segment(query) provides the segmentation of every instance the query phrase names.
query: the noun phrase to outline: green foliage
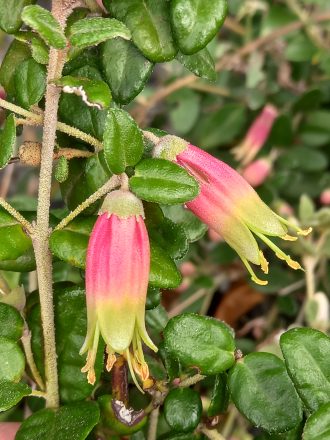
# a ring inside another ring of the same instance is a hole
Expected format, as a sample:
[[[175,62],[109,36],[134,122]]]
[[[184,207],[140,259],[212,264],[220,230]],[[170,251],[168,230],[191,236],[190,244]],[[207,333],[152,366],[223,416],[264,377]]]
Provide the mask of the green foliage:
[[[164,414],[167,422],[172,429],[173,430],[179,432],[192,432],[197,427],[202,415],[202,403],[199,394],[194,390],[187,388],[178,388],[170,391],[165,400],[164,405]]]
[[[0,169],[6,166],[10,159],[13,153],[16,142],[16,133],[15,118],[13,114],[10,114],[7,118],[4,125],[3,129],[0,133]]]
[[[5,381],[1,380],[0,383],[0,412],[5,411],[11,408],[19,402],[23,397],[27,396],[32,392],[31,388],[24,383],[18,382],[20,383],[14,383],[9,381]]]
[[[44,67],[36,62],[34,59],[29,59],[22,62],[19,67],[15,72],[14,77],[15,87],[18,103],[24,108],[29,109],[33,105],[39,103],[43,96],[46,88],[46,71]]]
[[[326,403],[328,404],[323,405],[314,413],[308,418],[304,429],[303,438],[306,440],[325,440],[329,437],[330,415],[330,403]]]
[[[0,337],[4,337],[17,341],[21,338],[23,330],[23,323],[24,325],[23,319],[18,311],[13,307],[7,304],[0,302]]]

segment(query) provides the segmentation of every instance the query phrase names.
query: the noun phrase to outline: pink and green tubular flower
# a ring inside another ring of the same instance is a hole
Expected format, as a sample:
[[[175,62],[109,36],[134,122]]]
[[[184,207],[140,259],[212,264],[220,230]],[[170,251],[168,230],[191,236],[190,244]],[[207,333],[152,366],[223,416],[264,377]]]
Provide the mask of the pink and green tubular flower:
[[[86,270],[87,317],[88,321],[87,335],[80,353],[88,352],[86,364],[81,371],[86,372],[89,383],[93,384],[95,380],[94,364],[100,335],[106,343],[107,362],[106,367],[109,372],[116,360],[116,353],[122,355],[126,358],[134,381],[140,389],[135,374],[136,372],[144,382],[149,376],[148,366],[145,361],[142,348],[142,341],[153,350],[158,351],[148,335],[145,326],[145,304],[148,284],[150,261],[150,251],[148,235],[144,221],[143,203],[128,191],[118,190],[108,194],[103,204],[89,241],[87,253]]]
[[[200,149],[183,141],[179,142],[178,138],[170,137],[156,146],[155,155],[175,161],[189,172],[198,182],[200,186],[200,194],[193,200],[186,203],[186,207],[212,229],[219,233],[223,238],[238,254],[250,274],[253,281],[262,285],[267,284],[267,281],[259,279],[252,268],[251,264],[259,265],[264,273],[268,274],[268,262],[258,245],[256,237],[267,245],[275,252],[277,257],[285,261],[292,269],[301,269],[301,266],[275,244],[269,237],[279,237],[284,240],[295,241],[298,235],[307,235],[311,230],[305,231],[273,212],[260,198],[253,188],[245,181],[243,177],[228,165]],[[288,235],[288,228],[294,230],[297,236]]]

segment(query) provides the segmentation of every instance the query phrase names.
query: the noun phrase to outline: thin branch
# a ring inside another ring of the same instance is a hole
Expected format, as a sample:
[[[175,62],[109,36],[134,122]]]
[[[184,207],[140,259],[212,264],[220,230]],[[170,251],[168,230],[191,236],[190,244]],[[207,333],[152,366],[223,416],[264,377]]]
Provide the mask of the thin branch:
[[[26,219],[12,206],[5,200],[1,197],[0,198],[0,205],[18,221],[25,229],[30,235],[34,233],[34,229],[31,223]]]
[[[22,344],[24,349],[26,359],[34,380],[40,389],[42,390],[46,389],[42,378],[35,363],[33,354],[31,346],[31,333],[27,326],[27,324],[25,324],[23,335],[21,339]]]
[[[157,438],[157,430],[159,415],[160,409],[158,405],[156,408],[154,408],[150,414],[149,418],[149,422],[148,435],[147,439],[150,440],[156,440]]]
[[[196,384],[201,381],[205,379],[206,377],[205,375],[197,374],[196,375],[189,377],[181,381],[178,386],[181,387],[188,387]]]
[[[64,228],[68,224],[84,210],[103,196],[112,190],[116,187],[120,185],[120,176],[115,175],[101,187],[73,211],[58,224],[53,230],[56,231]]]
[[[209,429],[204,426],[203,426],[199,428],[200,432],[202,432],[205,436],[211,440],[226,440],[224,436],[214,429]]]

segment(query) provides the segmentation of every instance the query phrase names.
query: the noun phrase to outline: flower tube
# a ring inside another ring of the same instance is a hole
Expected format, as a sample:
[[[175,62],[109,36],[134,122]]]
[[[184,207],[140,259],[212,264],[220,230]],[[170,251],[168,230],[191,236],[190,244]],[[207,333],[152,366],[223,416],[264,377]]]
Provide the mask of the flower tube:
[[[250,274],[253,281],[262,285],[268,282],[258,278],[251,267],[251,263],[261,266],[264,273],[268,274],[268,263],[257,243],[256,237],[269,246],[275,253],[277,257],[285,261],[292,269],[301,269],[301,265],[286,254],[268,237],[272,236],[292,241],[297,240],[297,236],[288,235],[288,227],[296,231],[297,235],[307,235],[311,229],[303,230],[279,216],[268,207],[260,198],[253,188],[246,182],[242,176],[229,166],[197,147],[176,138],[168,136],[155,147],[155,155],[171,160],[175,160],[178,164],[184,168],[200,183],[200,194],[193,200],[186,203],[186,207],[211,228],[220,234],[223,238],[239,255]]]
[[[144,382],[149,377],[149,370],[144,358],[142,347],[142,341],[153,350],[158,351],[148,335],[145,326],[145,305],[148,283],[150,263],[150,251],[148,235],[144,221],[144,213],[141,201],[128,191],[117,190],[110,193],[105,199],[94,227],[88,245],[86,265],[86,292],[88,325],[86,338],[80,353],[88,352],[86,364],[81,371],[86,372],[89,383],[93,384],[95,380],[94,366],[100,334],[106,343],[107,360],[106,369],[110,371],[116,359],[116,353],[123,355],[127,361],[134,381],[139,388],[135,374],[136,372]]]
[[[240,145],[233,149],[234,157],[235,155],[236,160],[240,161],[243,166],[245,166],[251,162],[260,150],[266,141],[268,137],[275,119],[277,118],[278,112],[276,108],[271,105],[266,105],[260,114],[255,120],[252,124],[247,133],[243,141]]]

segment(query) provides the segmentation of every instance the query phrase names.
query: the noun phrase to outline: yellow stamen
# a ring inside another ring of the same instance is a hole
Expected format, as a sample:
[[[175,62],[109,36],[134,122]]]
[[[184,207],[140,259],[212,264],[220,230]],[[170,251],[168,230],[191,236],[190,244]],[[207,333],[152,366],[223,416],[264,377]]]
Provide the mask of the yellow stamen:
[[[282,239],[288,241],[295,241],[299,238],[297,237],[295,237],[288,234],[284,235],[286,236],[279,237]]]
[[[241,257],[242,261],[246,267],[251,276],[251,280],[255,282],[256,284],[261,285],[267,285],[268,283],[268,281],[259,279],[254,272],[251,266],[248,262],[244,257]]]
[[[263,252],[260,249],[259,253],[260,257],[260,263],[262,271],[266,274],[268,274],[269,270],[269,263],[264,256]]]
[[[106,369],[109,373],[110,372],[113,366],[117,359],[115,354],[112,349],[108,346],[106,348],[107,356]]]
[[[297,234],[299,235],[306,236],[310,234],[312,232],[313,228],[311,227],[309,227],[309,228],[305,230],[301,229],[298,230]]]
[[[125,354],[124,355],[128,363],[129,369],[134,383],[139,390],[140,392],[144,394],[144,392],[140,386],[136,378],[136,377],[132,363],[131,354],[129,348],[125,350]]]
[[[92,347],[88,351],[86,362],[85,366],[81,369],[81,372],[86,373],[87,371],[87,379],[89,384],[94,385],[96,379],[94,367],[97,352],[100,332],[98,325],[96,325],[95,330]]]
[[[269,239],[264,235],[260,233],[255,231],[255,234],[262,240],[274,251],[276,256],[280,259],[286,261],[287,264],[292,268],[296,270],[301,268],[300,264],[297,262],[291,259],[290,255],[285,254],[284,252]]]

